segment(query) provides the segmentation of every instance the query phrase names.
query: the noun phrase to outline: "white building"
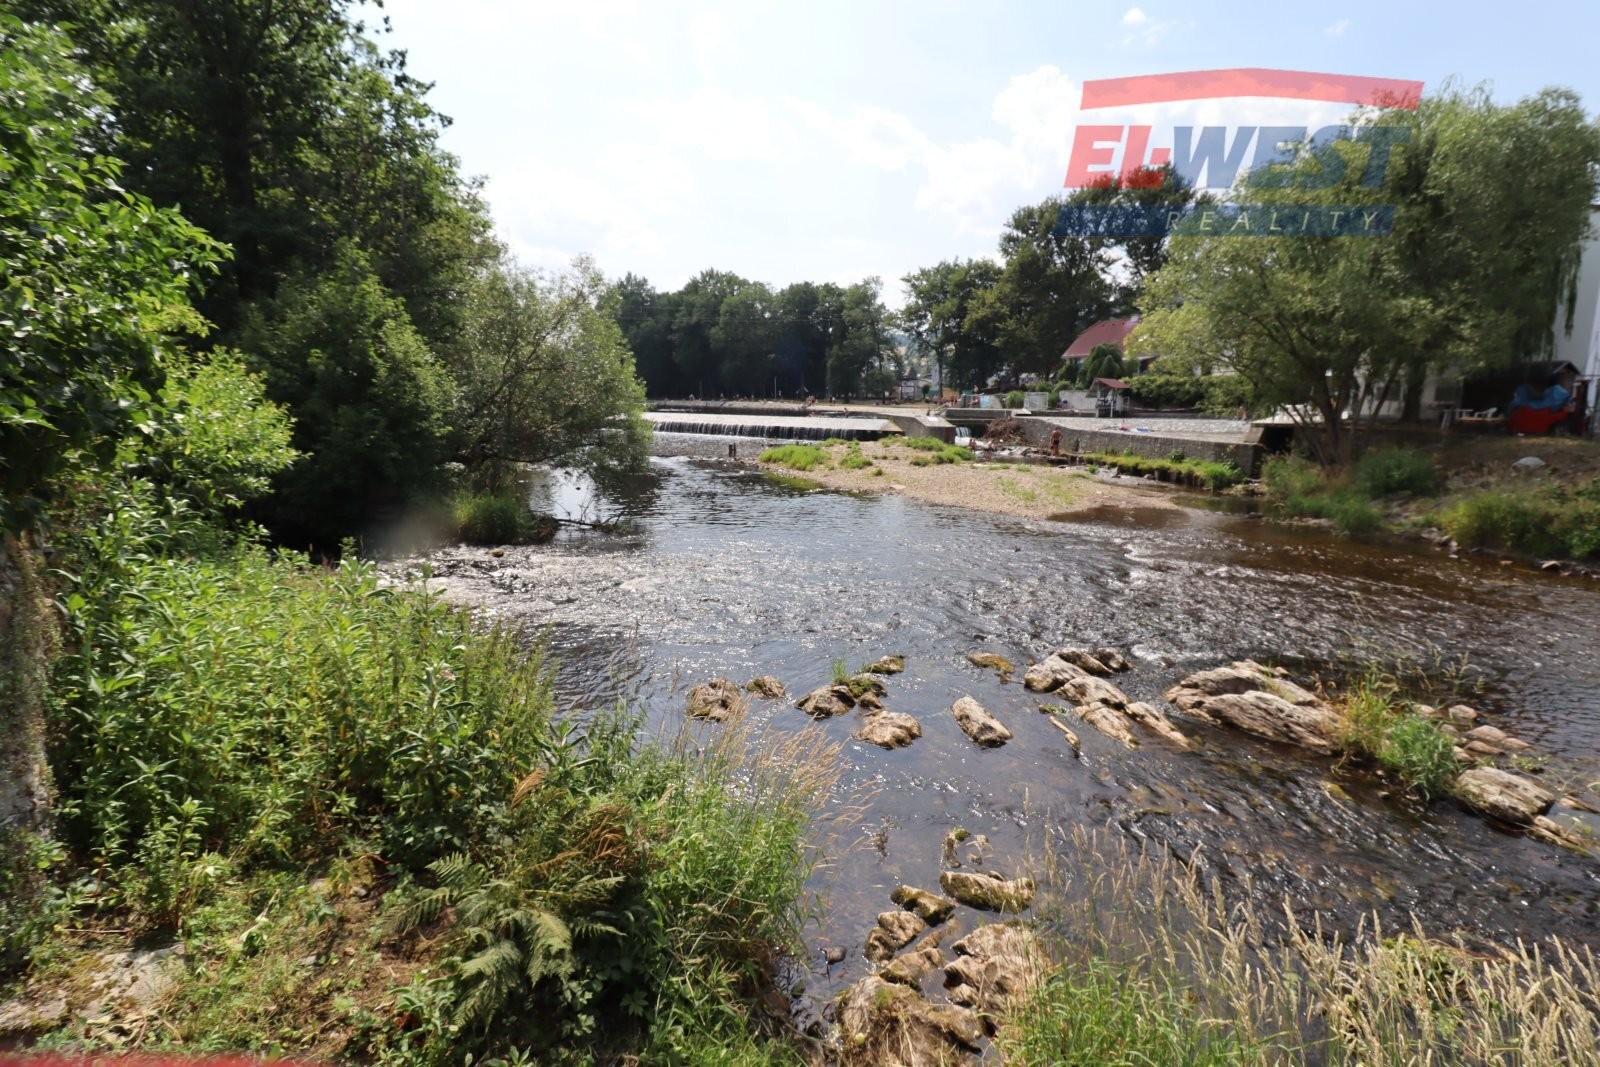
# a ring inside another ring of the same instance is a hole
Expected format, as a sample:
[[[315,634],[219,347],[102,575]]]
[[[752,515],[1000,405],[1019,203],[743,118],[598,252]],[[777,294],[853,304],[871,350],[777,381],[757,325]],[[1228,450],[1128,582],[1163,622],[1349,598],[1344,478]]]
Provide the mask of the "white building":
[[[1590,232],[1583,248],[1577,291],[1577,300],[1573,309],[1573,326],[1570,336],[1565,329],[1567,307],[1559,307],[1555,326],[1555,341],[1553,358],[1558,361],[1568,361],[1578,367],[1584,378],[1600,377],[1600,203],[1592,207]]]

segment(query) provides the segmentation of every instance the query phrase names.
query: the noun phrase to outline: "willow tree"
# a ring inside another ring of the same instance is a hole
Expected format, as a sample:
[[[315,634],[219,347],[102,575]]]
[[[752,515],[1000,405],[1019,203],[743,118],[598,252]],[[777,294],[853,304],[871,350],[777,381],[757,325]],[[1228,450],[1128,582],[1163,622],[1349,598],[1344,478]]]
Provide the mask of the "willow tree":
[[[1359,425],[1428,371],[1465,371],[1518,361],[1549,349],[1559,303],[1571,294],[1600,166],[1600,135],[1572,93],[1552,89],[1510,105],[1496,105],[1482,92],[1450,91],[1424,101],[1416,111],[1386,112],[1355,127],[1356,138],[1305,150],[1292,161],[1240,186],[1210,234],[1186,232],[1172,238],[1167,264],[1147,280],[1143,321],[1129,342],[1133,351],[1162,355],[1170,366],[1204,366],[1242,374],[1261,405],[1283,409],[1300,424],[1314,452],[1324,464],[1348,461]],[[1346,228],[1344,237],[1262,233],[1262,213],[1293,211],[1320,209],[1323,222],[1392,215],[1392,227]],[[1375,154],[1390,145],[1381,183],[1371,182]],[[1237,237],[1226,234],[1251,209],[1257,216]],[[1401,127],[1399,134],[1373,135],[1378,127]]]
[[[515,464],[556,462],[598,473],[632,469],[642,464],[649,430],[642,417],[644,392],[613,307],[619,296],[588,259],[578,259],[568,271],[547,273],[503,262],[483,274],[469,290],[460,342],[445,354],[457,388],[451,414],[451,454],[478,484],[494,487]]]

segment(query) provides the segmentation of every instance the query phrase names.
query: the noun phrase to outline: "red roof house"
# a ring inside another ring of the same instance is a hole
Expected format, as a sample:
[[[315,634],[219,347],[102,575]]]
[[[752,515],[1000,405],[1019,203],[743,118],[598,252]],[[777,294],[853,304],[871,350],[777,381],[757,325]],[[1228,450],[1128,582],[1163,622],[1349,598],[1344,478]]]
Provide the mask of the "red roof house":
[[[1139,315],[1124,318],[1103,320],[1092,325],[1077,337],[1063,354],[1063,361],[1080,361],[1086,358],[1096,346],[1105,343],[1112,343],[1125,350],[1127,337],[1141,320]]]

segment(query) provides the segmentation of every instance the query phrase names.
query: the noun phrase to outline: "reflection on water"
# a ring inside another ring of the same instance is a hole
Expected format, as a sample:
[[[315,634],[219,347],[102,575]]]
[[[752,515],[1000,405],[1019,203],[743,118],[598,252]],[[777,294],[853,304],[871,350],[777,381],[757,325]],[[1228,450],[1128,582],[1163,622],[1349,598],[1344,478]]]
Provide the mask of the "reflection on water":
[[[662,730],[678,728],[686,687],[707,678],[777,674],[795,696],[828,680],[836,658],[857,665],[891,652],[906,655],[906,673],[888,679],[888,707],[919,717],[925,737],[893,753],[850,741],[852,716],[814,725],[788,702],[758,704],[753,714],[781,729],[819,729],[846,743],[846,787],[873,800],[855,831],[875,846],[837,852],[815,881],[829,903],[819,942],[857,947],[896,883],[937,887],[942,836],[957,825],[991,837],[997,868],[1012,869],[1041,844],[1045,826],[1108,825],[1134,838],[1204,855],[1219,875],[1251,879],[1264,902],[1289,898],[1303,915],[1346,926],[1367,907],[1415,909],[1432,930],[1600,939],[1598,865],[1504,833],[1444,802],[1421,809],[1388,797],[1380,784],[1317,760],[1193,724],[1199,751],[1180,753],[1153,739],[1129,752],[1082,728],[1083,758],[1075,759],[1029,693],[967,663],[968,650],[998,651],[1020,665],[1064,643],[1127,648],[1137,667],[1116,681],[1137,699],[1160,701],[1162,690],[1188,671],[1247,656],[1326,672],[1350,657],[1466,655],[1485,686],[1475,701],[1495,722],[1548,754],[1548,779],[1600,779],[1600,675],[1590,620],[1600,616],[1597,590],[1409,550],[1307,534],[1224,513],[1141,509],[1090,513],[1066,522],[1038,522],[919,504],[897,496],[854,496],[779,484],[724,460],[728,441],[660,436],[649,473],[606,495],[571,478],[553,477],[535,491],[568,516],[634,520],[623,535],[570,530],[552,546],[507,550],[502,558],[463,549],[436,556],[439,569],[483,583],[497,612],[547,631],[560,664],[559,698],[574,709],[635,700]],[[974,696],[1015,733],[1000,749],[977,749],[958,730],[948,708],[961,695]],[[830,976],[837,984],[860,972],[856,954]]]

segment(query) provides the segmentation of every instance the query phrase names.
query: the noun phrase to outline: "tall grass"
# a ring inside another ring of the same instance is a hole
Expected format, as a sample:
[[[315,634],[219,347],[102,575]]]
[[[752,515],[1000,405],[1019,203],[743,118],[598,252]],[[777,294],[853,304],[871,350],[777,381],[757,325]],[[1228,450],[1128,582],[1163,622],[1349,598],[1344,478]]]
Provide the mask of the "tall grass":
[[[1317,518],[1329,520],[1337,529],[1347,533],[1368,533],[1381,525],[1381,516],[1364,495],[1346,479],[1337,475],[1330,476],[1307,459],[1288,455],[1269,457],[1264,463],[1262,480],[1269,506],[1281,514],[1297,518]]]
[[[1202,486],[1213,491],[1225,489],[1244,481],[1243,473],[1232,463],[1183,458],[1180,452],[1177,458],[1167,457],[1163,458],[1142,456],[1131,453],[1092,452],[1082,454],[1081,458],[1099,465],[1112,466],[1124,473],[1139,475],[1154,474],[1161,479]]]
[[[333,1050],[340,1056],[422,1064],[474,1059],[759,1062],[790,1057],[768,1038],[759,1007],[783,956],[800,951],[813,822],[835,782],[838,750],[819,729],[770,738],[743,724],[665,742],[642,737],[637,719],[617,711],[570,718],[554,714],[547,665],[508,631],[483,629],[426,595],[384,587],[371,567],[352,559],[333,572],[272,560],[256,549],[174,558],[132,518],[85,536],[65,561],[79,579],[66,601],[71,620],[53,688],[49,727],[65,866],[82,905],[132,933],[179,926],[198,974],[150,1033],[172,1035],[193,1048]],[[295,892],[322,873],[348,887],[358,867],[394,919],[335,905],[337,888]],[[302,957],[328,952],[336,936],[361,958],[310,977]]]
[[[1354,684],[1346,696],[1344,707],[1345,743],[1349,751],[1372,760],[1398,777],[1410,789],[1429,800],[1446,794],[1460,769],[1454,755],[1455,742],[1432,721],[1416,714],[1410,702],[1400,698],[1395,684],[1370,672]]]
[[[826,466],[826,458],[821,448],[815,445],[803,444],[789,444],[765,450],[758,456],[761,462],[774,464],[802,471],[809,471],[819,466]]]
[[[1488,955],[1428,937],[1420,928],[1388,933],[1373,918],[1347,938],[1299,922],[1292,908],[1262,912],[1245,901],[1232,901],[1200,875],[1207,865],[1132,851],[1124,840],[1076,829],[1050,853],[1073,857],[1071,867],[1053,866],[1043,900],[1057,970],[999,1032],[997,1042],[1007,1063],[1203,1064],[1422,1067],[1441,1063],[1533,1067],[1600,1062],[1600,964],[1591,952],[1552,939],[1542,946],[1516,945]]]
[[[969,448],[950,444],[929,436],[917,437],[895,438],[885,439],[889,443],[895,443],[917,451],[928,453],[932,463],[943,464],[964,462],[973,460],[974,455]]]
[[[1371,450],[1362,454],[1353,465],[1352,479],[1357,490],[1369,499],[1377,499],[1403,492],[1419,495],[1433,495],[1439,491],[1443,483],[1442,477],[1431,456],[1417,449],[1392,448]]]
[[[1441,519],[1444,529],[1461,544],[1471,547],[1488,547],[1542,557],[1558,556],[1580,560],[1600,555],[1600,479],[1572,488],[1544,485],[1486,491],[1463,498],[1444,512]]]
[[[523,493],[515,489],[490,492],[463,489],[451,499],[450,506],[455,534],[460,541],[473,544],[522,544],[548,540],[554,532],[554,523],[535,515],[531,510]]]

